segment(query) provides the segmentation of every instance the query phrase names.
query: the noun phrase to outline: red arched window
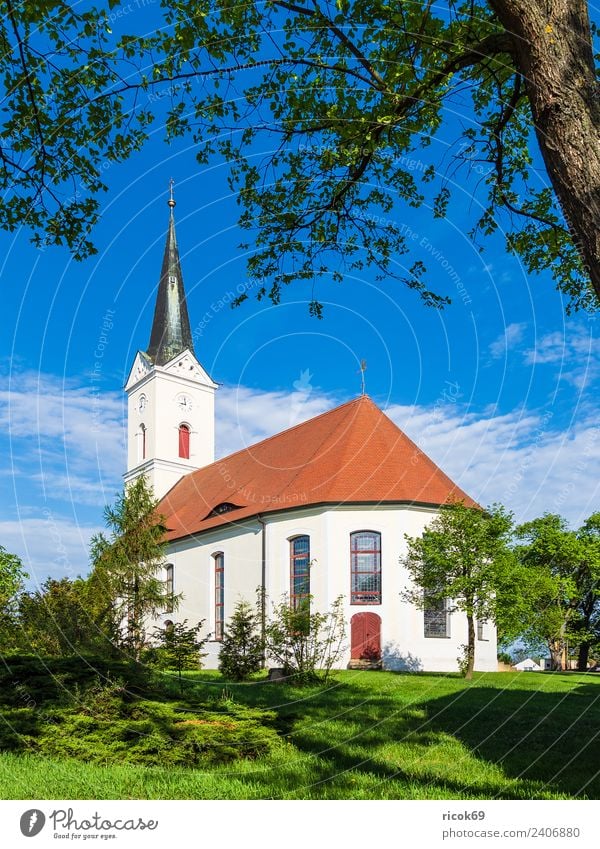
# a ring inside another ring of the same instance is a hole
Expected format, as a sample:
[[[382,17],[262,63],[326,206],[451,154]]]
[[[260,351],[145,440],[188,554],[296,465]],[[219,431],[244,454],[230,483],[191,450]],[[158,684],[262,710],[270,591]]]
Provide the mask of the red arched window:
[[[351,604],[381,604],[381,536],[378,532],[370,531],[360,531],[350,534],[351,548]]]
[[[165,588],[166,601],[165,610],[166,613],[172,613],[174,610],[174,568],[173,564],[167,564],[165,568],[166,573]]]
[[[303,535],[294,538],[290,540],[290,594],[291,606],[295,610],[306,604],[310,593],[310,541],[308,536]]]
[[[181,424],[179,427],[179,457],[185,459],[190,459],[190,430],[189,426],[185,424]]]
[[[224,554],[220,552],[214,555],[215,573],[215,634],[214,639],[220,641],[223,639],[224,622]]]

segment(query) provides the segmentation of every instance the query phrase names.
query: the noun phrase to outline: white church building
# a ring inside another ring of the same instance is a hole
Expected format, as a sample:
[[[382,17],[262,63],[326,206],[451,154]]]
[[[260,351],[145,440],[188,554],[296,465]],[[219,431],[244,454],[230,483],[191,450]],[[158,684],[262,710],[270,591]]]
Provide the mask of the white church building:
[[[285,593],[293,604],[311,593],[314,609],[325,612],[337,597],[343,594],[349,644],[341,666],[381,663],[384,668],[399,670],[456,671],[461,648],[467,641],[466,616],[442,608],[421,610],[401,599],[410,579],[400,560],[407,550],[404,535],[418,536],[444,503],[453,498],[473,503],[365,394],[312,419],[215,461],[214,399],[217,386],[198,361],[193,344],[174,225],[174,202],[171,198],[169,226],[148,350],[137,354],[125,387],[128,395],[128,461],[125,483],[144,473],[152,485],[168,529],[168,561],[165,578],[172,593],[183,595],[176,612],[165,611],[162,620],[197,622],[203,619],[212,637],[205,667],[216,668],[224,628],[237,601],[243,598],[253,603],[259,586],[277,603]],[[497,670],[495,628],[489,623],[478,623],[475,668],[484,671]]]

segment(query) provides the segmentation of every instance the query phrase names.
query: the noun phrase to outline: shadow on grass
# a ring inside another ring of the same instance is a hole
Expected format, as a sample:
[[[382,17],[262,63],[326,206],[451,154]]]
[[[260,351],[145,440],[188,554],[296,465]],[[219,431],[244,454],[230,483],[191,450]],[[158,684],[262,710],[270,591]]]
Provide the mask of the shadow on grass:
[[[221,697],[248,706],[275,710],[279,734],[295,747],[277,764],[265,762],[265,769],[236,772],[236,781],[258,788],[259,798],[499,798],[514,799],[562,796],[590,798],[600,797],[597,748],[600,725],[600,682],[581,677],[495,674],[481,675],[470,684],[457,677],[442,674],[342,673],[324,687],[298,688],[261,679],[244,685],[226,682],[216,672],[186,675],[183,699],[176,681],[137,680],[133,688],[162,688],[161,700],[185,701],[191,710]],[[56,680],[50,683],[47,669],[28,662],[15,664],[1,684],[23,680],[39,711],[46,699],[61,699],[61,693],[91,674],[63,661],[52,670]],[[23,705],[23,691],[4,688],[4,702],[16,707]],[[38,723],[43,715],[32,716],[23,711],[22,722]],[[94,669],[112,678],[115,669]]]
[[[600,774],[597,751],[600,734],[600,682],[562,681],[562,691],[548,691],[555,682],[538,677],[529,689],[521,689],[512,675],[510,686],[470,686],[460,679],[441,674],[396,675],[362,673],[372,677],[373,685],[356,688],[346,680],[321,689],[298,689],[284,685],[233,686],[236,700],[277,710],[293,746],[316,757],[316,781],[347,784],[344,776],[365,774],[380,780],[383,786],[389,782],[435,787],[457,796],[474,795],[481,798],[524,798],[562,795],[596,799],[600,797]]]

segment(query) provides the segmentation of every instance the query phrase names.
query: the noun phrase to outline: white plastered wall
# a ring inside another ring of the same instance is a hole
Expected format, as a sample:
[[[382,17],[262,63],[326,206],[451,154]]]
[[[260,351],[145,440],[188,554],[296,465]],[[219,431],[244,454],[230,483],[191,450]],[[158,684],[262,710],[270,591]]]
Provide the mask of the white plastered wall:
[[[389,669],[455,672],[460,648],[467,640],[466,616],[457,612],[450,615],[450,636],[446,638],[425,638],[423,631],[423,612],[401,599],[401,592],[408,584],[408,575],[399,560],[406,550],[404,533],[417,537],[435,514],[434,510],[393,505],[365,506],[359,507],[329,507],[301,509],[266,515],[266,575],[267,593],[272,601],[278,601],[290,588],[289,539],[304,533],[310,537],[311,585],[315,609],[325,611],[338,595],[345,596],[344,606],[348,633],[348,650],[341,663],[344,668],[349,660],[350,619],[356,613],[367,611],[377,613],[381,619],[381,641],[384,666]],[[174,564],[175,593],[183,593],[184,598],[177,612],[161,618],[194,623],[206,619],[204,630],[214,632],[214,554],[223,551],[225,567],[225,623],[230,616],[237,601],[242,598],[254,603],[262,572],[262,526],[258,520],[250,520],[238,526],[232,525],[171,544],[168,561]],[[382,534],[382,605],[350,605],[350,533],[359,530],[373,530]],[[495,628],[487,623],[483,633],[488,639],[476,642],[476,669],[483,671],[497,670]],[[217,666],[219,643],[211,642],[205,664],[208,669]]]

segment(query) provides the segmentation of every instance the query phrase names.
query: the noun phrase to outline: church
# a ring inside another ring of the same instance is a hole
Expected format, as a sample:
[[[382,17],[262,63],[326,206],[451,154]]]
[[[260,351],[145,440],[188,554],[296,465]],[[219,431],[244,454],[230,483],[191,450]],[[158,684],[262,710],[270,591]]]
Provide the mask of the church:
[[[137,353],[125,387],[128,397],[128,438],[126,484],[144,474],[160,501],[158,511],[166,517],[168,545],[164,577],[169,591],[183,597],[175,612],[166,609],[160,621],[203,621],[211,635],[204,667],[216,669],[223,633],[237,600],[254,602],[259,586],[276,603],[285,595],[292,605],[311,595],[313,608],[325,612],[340,594],[343,598],[349,645],[340,666],[355,668],[378,666],[392,670],[456,671],[462,645],[467,642],[466,616],[442,607],[420,610],[401,598],[409,580],[401,559],[406,550],[404,534],[417,537],[446,501],[456,498],[475,505],[385,414],[366,394],[215,462],[215,394],[217,386],[195,355],[175,230],[174,201],[171,196],[168,230],[148,349]],[[490,623],[477,623],[475,670],[496,671],[496,628]]]

